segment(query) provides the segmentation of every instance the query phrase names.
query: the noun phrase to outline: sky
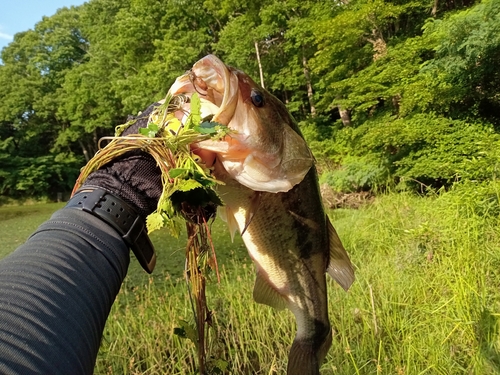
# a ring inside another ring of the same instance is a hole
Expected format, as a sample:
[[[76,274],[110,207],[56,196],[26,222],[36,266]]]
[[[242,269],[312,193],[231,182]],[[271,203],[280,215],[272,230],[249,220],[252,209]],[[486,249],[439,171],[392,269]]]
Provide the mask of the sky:
[[[34,28],[35,24],[42,20],[42,16],[52,16],[59,8],[81,5],[89,0],[0,0],[0,50],[12,41],[14,34]]]

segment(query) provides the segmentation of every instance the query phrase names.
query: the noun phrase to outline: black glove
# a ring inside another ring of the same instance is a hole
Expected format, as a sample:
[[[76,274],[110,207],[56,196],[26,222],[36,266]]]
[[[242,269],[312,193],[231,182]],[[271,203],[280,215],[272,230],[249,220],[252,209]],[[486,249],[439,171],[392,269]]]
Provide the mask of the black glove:
[[[116,229],[126,243],[133,251],[142,267],[149,273],[153,271],[156,261],[154,247],[148,236],[145,223],[148,215],[155,211],[163,189],[162,184],[161,171],[153,157],[140,150],[128,152],[106,164],[88,176],[82,186],[68,203],[66,207],[70,208],[75,207],[88,212],[98,217]],[[149,116],[154,108],[160,104],[156,103],[147,108],[122,135],[139,134],[139,128],[147,127]]]
[[[152,156],[142,151],[137,151],[129,152],[106,164],[98,170],[90,174],[83,184],[82,189],[88,186],[100,187],[106,190],[125,201],[141,216],[143,220],[156,209],[159,198],[162,192],[162,187],[161,172]],[[142,113],[135,118],[136,120],[129,128],[124,131],[123,135],[138,134],[140,128],[147,127],[148,119],[151,113],[160,103],[156,103],[151,105]],[[129,116],[128,121],[135,117]]]

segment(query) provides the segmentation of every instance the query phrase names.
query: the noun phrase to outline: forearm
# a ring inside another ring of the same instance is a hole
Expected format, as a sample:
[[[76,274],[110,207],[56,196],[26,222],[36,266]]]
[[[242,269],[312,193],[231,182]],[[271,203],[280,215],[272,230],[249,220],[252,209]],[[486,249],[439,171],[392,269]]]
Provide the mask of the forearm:
[[[26,243],[0,262],[0,374],[92,374],[103,331],[110,309],[128,269],[129,259],[129,250],[118,233],[100,219],[80,210],[66,208],[58,211],[31,236]]]

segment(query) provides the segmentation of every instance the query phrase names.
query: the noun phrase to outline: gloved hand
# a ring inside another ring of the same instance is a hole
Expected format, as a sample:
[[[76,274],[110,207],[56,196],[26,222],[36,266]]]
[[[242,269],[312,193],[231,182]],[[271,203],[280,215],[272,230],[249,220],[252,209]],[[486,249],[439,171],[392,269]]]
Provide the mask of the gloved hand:
[[[129,152],[108,163],[96,171],[90,174],[83,184],[82,189],[88,186],[100,187],[108,191],[123,200],[136,210],[143,220],[156,209],[159,198],[162,192],[161,172],[154,159],[151,155],[138,150],[138,151]],[[149,106],[144,112],[137,116],[134,124],[124,131],[123,136],[139,133],[139,128],[147,127],[148,118],[154,109],[160,103],[156,103]],[[130,115],[128,120],[134,119]]]
[[[66,207],[70,208],[75,207],[90,213],[99,218],[116,229],[126,243],[133,251],[142,267],[149,273],[153,271],[156,261],[156,257],[153,245],[148,237],[145,223],[148,215],[155,211],[163,189],[162,184],[161,170],[152,156],[140,150],[126,153],[104,165],[98,170],[90,174],[84,182],[82,186],[68,203]],[[139,128],[147,127],[149,116],[154,109],[160,103],[154,103],[136,118],[135,122],[122,135],[139,134]]]

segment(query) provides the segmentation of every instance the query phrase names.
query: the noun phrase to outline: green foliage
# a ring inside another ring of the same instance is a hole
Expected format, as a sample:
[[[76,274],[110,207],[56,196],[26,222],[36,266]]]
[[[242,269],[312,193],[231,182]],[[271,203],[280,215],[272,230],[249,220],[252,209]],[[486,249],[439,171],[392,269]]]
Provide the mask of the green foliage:
[[[58,192],[62,193],[71,190],[78,175],[78,165],[82,162],[74,158],[68,158],[63,160],[59,160],[52,155],[30,158],[0,154],[0,162],[2,166],[0,173],[0,195],[15,198],[32,197],[30,198],[50,197],[54,198]]]
[[[341,167],[323,173],[320,178],[320,183],[326,183],[336,191],[341,192],[357,192],[365,190],[376,190],[389,184],[389,170],[387,166],[380,163],[380,159],[375,155],[365,155],[361,157],[350,156],[344,159]]]
[[[378,151],[383,158],[391,161],[392,175],[429,182],[442,180],[448,182],[458,179],[470,179],[487,180],[495,175],[499,158],[498,148],[499,144],[499,138],[492,126],[470,123],[464,121],[447,119],[433,114],[417,114],[411,117],[397,118],[390,116],[383,116],[366,122],[354,131],[362,154],[365,150]]]
[[[425,33],[431,35],[437,42],[435,59],[428,61],[423,72],[432,75],[433,79],[438,78],[442,85],[446,85],[444,93],[449,103],[451,113],[456,116],[474,118],[479,117],[487,119],[498,127],[500,123],[498,112],[500,105],[498,95],[500,84],[500,73],[497,66],[500,55],[500,2],[496,0],[486,0],[472,8],[452,15],[442,20],[429,21],[425,25]]]
[[[322,1],[275,0],[258,3],[246,0],[195,0],[191,1],[149,0],[92,0],[81,6],[61,9],[53,16],[43,18],[33,29],[17,34],[13,42],[1,52],[0,77],[0,149],[15,157],[37,160],[31,168],[23,167],[24,162],[18,162],[19,171],[11,172],[12,164],[6,164],[1,173],[3,184],[14,175],[27,177],[21,186],[27,194],[37,188],[54,189],[58,182],[41,182],[41,174],[70,176],[74,163],[63,175],[51,166],[42,169],[38,164],[62,153],[72,160],[89,160],[96,151],[99,137],[112,134],[114,127],[125,122],[129,114],[136,114],[151,103],[163,98],[173,81],[203,55],[215,52],[227,63],[243,70],[259,82],[262,73],[264,85],[285,103],[299,122],[322,168],[335,169],[335,177],[345,182],[354,177],[352,190],[377,185],[383,181],[416,180],[434,187],[451,184],[455,179],[488,179],[496,173],[497,155],[497,135],[500,130],[500,75],[497,65],[500,55],[500,0],[484,0],[476,4],[465,0],[445,3],[411,0],[389,2],[382,0]],[[366,163],[366,169],[374,169],[372,174],[363,172],[359,163]],[[389,176],[377,168],[381,165],[388,170]],[[360,175],[372,176],[364,180]]]
[[[349,127],[343,127],[340,121],[333,122],[331,117],[319,115],[299,122],[299,125],[305,139],[320,164],[325,164],[329,167],[341,164],[343,157],[348,155],[351,152],[353,144],[353,128]]]

